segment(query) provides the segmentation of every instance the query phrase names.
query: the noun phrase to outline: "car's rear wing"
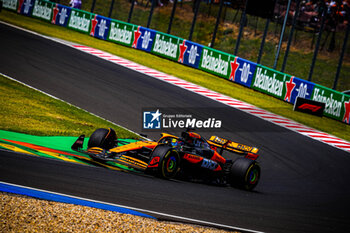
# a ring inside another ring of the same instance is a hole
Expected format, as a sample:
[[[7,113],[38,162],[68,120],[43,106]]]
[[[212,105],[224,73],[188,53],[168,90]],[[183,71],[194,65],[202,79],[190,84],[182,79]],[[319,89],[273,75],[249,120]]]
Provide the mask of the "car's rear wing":
[[[221,155],[222,153],[222,151],[225,150],[241,154],[243,154],[249,157],[254,160],[258,157],[257,152],[258,154],[259,149],[255,147],[249,146],[239,143],[234,142],[227,139],[221,138],[217,136],[211,136],[208,142],[211,146],[222,149],[219,151],[218,151]]]

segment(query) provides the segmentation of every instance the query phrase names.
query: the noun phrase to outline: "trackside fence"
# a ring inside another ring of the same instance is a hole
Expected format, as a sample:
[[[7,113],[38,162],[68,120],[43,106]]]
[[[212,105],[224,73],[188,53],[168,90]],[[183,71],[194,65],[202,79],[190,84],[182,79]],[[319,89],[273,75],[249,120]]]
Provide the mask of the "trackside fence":
[[[323,86],[292,76],[230,54],[207,47],[178,37],[160,32],[144,27],[109,18],[92,13],[72,8],[45,0],[3,0],[3,8],[27,16],[40,19],[50,23],[68,28],[97,38],[148,52],[167,59],[201,70],[253,89],[292,104],[300,97],[325,103],[324,116],[350,124],[350,96]]]

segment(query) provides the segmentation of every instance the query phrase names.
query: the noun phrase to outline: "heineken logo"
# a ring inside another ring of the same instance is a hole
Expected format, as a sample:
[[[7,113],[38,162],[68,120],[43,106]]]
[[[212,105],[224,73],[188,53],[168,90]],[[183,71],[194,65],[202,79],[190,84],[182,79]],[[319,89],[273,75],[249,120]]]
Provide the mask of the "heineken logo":
[[[177,42],[173,43],[173,38],[170,37],[168,41],[164,39],[164,36],[159,35],[161,34],[156,34],[155,42],[153,50],[154,52],[162,54],[170,57],[176,59],[177,57],[177,52],[178,48],[177,47]]]
[[[276,96],[281,97],[283,92],[283,88],[284,82],[277,79],[277,75],[275,72],[271,78],[267,73],[268,70],[265,70],[265,72],[262,72],[263,69],[261,67],[257,67],[257,70],[255,80],[253,86],[254,87],[258,88]]]
[[[207,49],[204,49],[202,58],[201,67],[209,70],[222,75],[226,76],[228,72],[228,68],[229,62],[222,59],[221,54],[219,54],[216,58],[213,54],[213,51],[210,51],[210,54]]]
[[[315,87],[314,90],[314,94],[312,100],[324,103],[326,104],[325,108],[325,112],[331,115],[336,117],[340,117],[342,105],[342,101],[336,100],[333,93],[330,93],[330,96],[326,96],[324,90],[321,91],[319,88]]]
[[[86,32],[89,32],[90,20],[91,19],[87,19],[85,14],[82,14],[82,16],[79,16],[76,11],[72,11],[71,14],[70,21],[68,26],[72,28]]]
[[[120,26],[120,24],[118,23],[112,22],[110,32],[109,39],[114,41],[119,42],[126,44],[130,44],[131,43],[132,35],[132,31],[127,29],[127,27],[125,24],[124,27]]]
[[[32,15],[43,19],[50,20],[51,18],[51,7],[49,7],[47,2],[45,2],[45,5],[40,5],[38,0],[36,0],[34,6]]]
[[[3,3],[3,7],[7,9],[16,10],[17,2],[17,0],[4,0]]]

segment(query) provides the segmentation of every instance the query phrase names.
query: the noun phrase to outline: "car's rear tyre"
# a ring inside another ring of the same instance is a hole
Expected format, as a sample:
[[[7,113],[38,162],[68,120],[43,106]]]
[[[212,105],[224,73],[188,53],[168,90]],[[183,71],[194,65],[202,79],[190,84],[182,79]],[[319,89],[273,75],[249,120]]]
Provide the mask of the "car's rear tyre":
[[[155,148],[152,153],[151,160],[154,158],[159,157],[159,162],[158,166],[154,169],[150,170],[153,174],[159,177],[166,179],[170,179],[175,177],[178,172],[180,168],[180,157],[178,152],[169,146],[161,145]]]
[[[96,130],[95,130],[90,137],[88,143],[88,148],[95,147],[99,147],[108,150],[114,147],[115,146],[115,142],[117,139],[116,132],[111,128],[108,129],[100,128]]]
[[[260,178],[261,173],[259,164],[257,162],[247,158],[238,158],[238,159],[234,161],[230,170],[229,179],[230,184],[235,187],[236,187],[250,191],[254,189],[258,183]]]

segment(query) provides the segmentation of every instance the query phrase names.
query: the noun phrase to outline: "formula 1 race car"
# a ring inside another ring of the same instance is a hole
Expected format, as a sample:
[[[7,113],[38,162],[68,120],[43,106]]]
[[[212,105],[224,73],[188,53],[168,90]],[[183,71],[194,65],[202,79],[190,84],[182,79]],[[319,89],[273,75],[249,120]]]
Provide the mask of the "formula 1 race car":
[[[258,183],[260,176],[260,167],[256,160],[259,156],[257,153],[259,148],[248,146],[215,136],[211,136],[209,140],[205,139],[198,134],[191,131],[182,132],[181,137],[174,136],[169,134],[163,133],[158,141],[138,141],[127,144],[117,139],[117,135],[113,129],[101,129],[95,130],[89,139],[87,151],[82,149],[85,136],[81,135],[72,146],[73,150],[83,152],[90,156],[93,160],[105,163],[109,161],[124,165],[130,168],[160,177],[166,179],[176,178],[185,179],[208,181],[240,188],[247,190],[252,190]],[[243,156],[234,160],[224,159],[223,154],[224,150],[230,152]]]

